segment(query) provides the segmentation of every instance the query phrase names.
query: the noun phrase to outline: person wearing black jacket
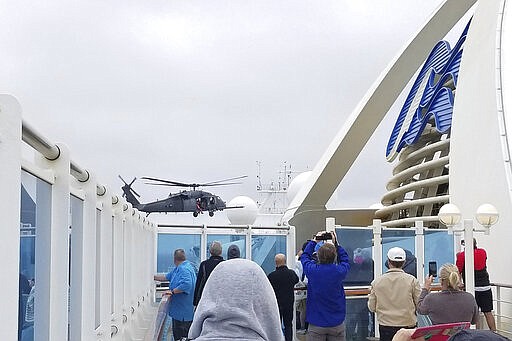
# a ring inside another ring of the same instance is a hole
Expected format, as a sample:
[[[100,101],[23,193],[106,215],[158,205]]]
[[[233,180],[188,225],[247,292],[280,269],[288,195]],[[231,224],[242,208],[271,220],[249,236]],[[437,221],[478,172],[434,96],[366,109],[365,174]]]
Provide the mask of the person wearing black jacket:
[[[294,286],[299,280],[297,274],[286,266],[286,258],[284,254],[277,254],[275,257],[276,269],[267,276],[274,290],[277,300],[280,314],[280,318],[283,322],[285,331],[285,341],[293,341],[293,331],[292,326],[294,303]]]
[[[222,244],[218,241],[213,241],[210,246],[209,250],[211,257],[200,264],[195,287],[194,294],[193,305],[197,306],[201,298],[202,293],[206,282],[211,273],[218,264],[224,260],[222,256]]]

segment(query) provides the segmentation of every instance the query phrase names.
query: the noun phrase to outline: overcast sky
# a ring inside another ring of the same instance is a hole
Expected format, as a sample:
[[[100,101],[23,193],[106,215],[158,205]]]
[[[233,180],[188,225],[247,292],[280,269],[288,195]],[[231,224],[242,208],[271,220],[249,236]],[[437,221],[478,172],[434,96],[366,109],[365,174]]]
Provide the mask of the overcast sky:
[[[23,107],[23,118],[54,142],[63,142],[69,146],[74,161],[96,173],[98,180],[120,193],[119,173],[126,178],[151,176],[186,182],[206,182],[242,175],[249,175],[243,185],[213,190],[228,201],[239,194],[256,198],[256,161],[261,161],[263,182],[276,181],[284,160],[296,171],[311,170],[350,113],[382,70],[437,6],[441,0],[259,1],[182,1],[166,0],[54,1],[0,0],[0,92],[14,95]],[[385,160],[384,151],[401,102],[379,128],[344,182],[335,202],[346,207],[366,207],[380,200],[392,170]],[[145,185],[139,181],[134,185],[144,201],[166,197],[168,189]]]

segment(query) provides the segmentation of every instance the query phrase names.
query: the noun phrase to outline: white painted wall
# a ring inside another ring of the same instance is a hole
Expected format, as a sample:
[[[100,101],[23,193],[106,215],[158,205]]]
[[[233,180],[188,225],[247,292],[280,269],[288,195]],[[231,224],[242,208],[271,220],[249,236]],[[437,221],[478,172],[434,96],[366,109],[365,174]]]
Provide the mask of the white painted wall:
[[[500,220],[492,229],[489,237],[482,234],[475,235],[479,242],[488,252],[488,268],[493,282],[512,283],[512,275],[510,268],[512,255],[508,250],[512,233],[512,203],[509,195],[503,150],[500,137],[499,114],[497,108],[497,64],[496,60],[497,44],[496,34],[503,2],[499,0],[479,1],[468,34],[461,66],[454,108],[450,157],[450,189],[451,201],[460,208],[463,218],[473,218],[478,206],[483,203],[490,203],[496,206],[500,214]],[[512,93],[508,92],[509,98]]]

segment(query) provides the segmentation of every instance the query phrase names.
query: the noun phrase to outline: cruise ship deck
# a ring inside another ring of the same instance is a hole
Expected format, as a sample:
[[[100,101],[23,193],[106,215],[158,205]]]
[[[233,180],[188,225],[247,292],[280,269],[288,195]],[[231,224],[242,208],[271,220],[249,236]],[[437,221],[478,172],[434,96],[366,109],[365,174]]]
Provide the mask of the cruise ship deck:
[[[63,144],[43,135],[22,117],[23,103],[9,95],[0,95],[0,214],[4,227],[0,244],[3,280],[0,339],[31,341],[92,340],[160,341],[167,336],[166,299],[161,297],[166,284],[153,280],[155,273],[165,273],[172,269],[172,251],[177,248],[186,249],[187,259],[196,267],[207,258],[208,245],[216,239],[222,243],[224,256],[229,245],[238,245],[242,257],[255,261],[268,275],[274,268],[274,257],[278,252],[287,255],[288,268],[295,268],[296,254],[302,243],[319,230],[333,230],[349,253],[352,268],[345,282],[347,298],[346,332],[348,341],[378,340],[378,327],[367,307],[368,287],[374,278],[386,271],[384,256],[391,247],[400,246],[414,259],[412,272],[422,284],[429,262],[454,263],[456,253],[461,250],[461,240],[477,238],[478,244],[487,250],[494,300],[494,313],[499,334],[512,337],[512,281],[510,243],[512,234],[512,176],[510,131],[512,118],[507,115],[512,107],[512,2],[504,0],[445,0],[390,63],[351,114],[275,224],[254,224],[254,220],[235,224],[215,225],[157,224],[104,184],[98,183],[96,172],[74,161],[77,156]],[[386,158],[394,167],[380,205],[372,208],[327,208],[327,203],[384,117],[397,98],[404,88],[409,92],[386,147]],[[450,44],[442,40],[469,11],[473,16],[458,33],[458,40]],[[466,290],[474,293],[473,258],[466,257]],[[298,332],[295,339],[304,340],[305,334]]]

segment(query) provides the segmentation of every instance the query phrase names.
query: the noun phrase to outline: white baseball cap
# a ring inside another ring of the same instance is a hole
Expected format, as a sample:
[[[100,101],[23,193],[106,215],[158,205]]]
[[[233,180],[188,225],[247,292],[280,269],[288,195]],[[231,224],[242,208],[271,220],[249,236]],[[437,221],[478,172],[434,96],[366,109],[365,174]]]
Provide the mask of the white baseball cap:
[[[392,261],[405,261],[406,259],[406,254],[404,250],[402,248],[398,247],[394,247],[390,249],[387,254],[388,259]]]

